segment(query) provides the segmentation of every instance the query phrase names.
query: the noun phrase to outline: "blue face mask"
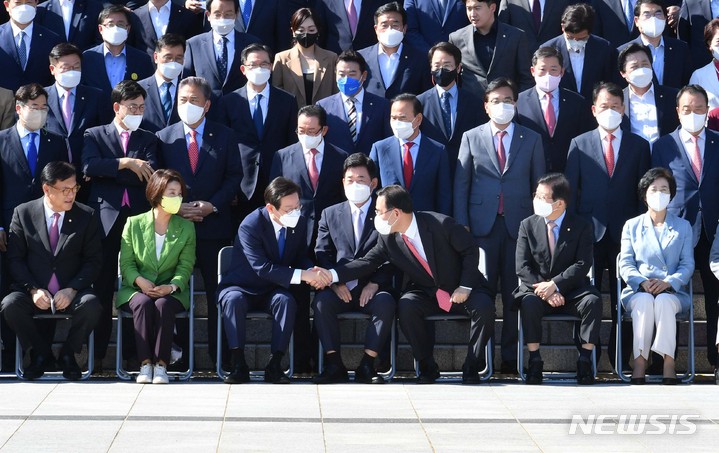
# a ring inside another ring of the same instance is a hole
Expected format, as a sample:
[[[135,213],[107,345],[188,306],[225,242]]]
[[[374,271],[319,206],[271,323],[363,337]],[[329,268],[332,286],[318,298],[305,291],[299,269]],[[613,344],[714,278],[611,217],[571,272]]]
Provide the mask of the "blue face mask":
[[[348,77],[343,77],[337,81],[337,85],[340,92],[346,96],[351,96],[357,92],[361,87],[361,82],[360,80]]]

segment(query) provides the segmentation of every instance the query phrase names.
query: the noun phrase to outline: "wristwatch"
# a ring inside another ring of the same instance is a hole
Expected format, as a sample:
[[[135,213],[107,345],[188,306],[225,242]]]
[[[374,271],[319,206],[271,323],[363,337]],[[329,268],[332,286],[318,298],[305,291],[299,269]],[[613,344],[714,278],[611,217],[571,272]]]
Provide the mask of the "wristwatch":
[[[177,285],[171,283],[170,285],[172,289],[171,293],[169,294],[175,294],[179,289]]]
[[[217,207],[213,205],[213,206],[212,210],[214,214],[218,214],[219,211],[218,211]]]

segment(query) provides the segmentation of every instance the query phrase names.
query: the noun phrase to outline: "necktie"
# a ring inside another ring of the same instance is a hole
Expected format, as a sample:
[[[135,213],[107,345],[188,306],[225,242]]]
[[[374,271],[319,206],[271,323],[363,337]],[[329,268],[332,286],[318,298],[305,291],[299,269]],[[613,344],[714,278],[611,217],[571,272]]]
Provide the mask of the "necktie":
[[[318,154],[318,150],[313,147],[310,151],[311,155],[308,169],[310,180],[312,187],[313,191],[316,191],[318,183],[319,177],[319,172],[316,161],[316,155]]]
[[[191,168],[193,174],[196,172],[198,164],[199,158],[199,150],[198,143],[196,138],[197,134],[197,130],[190,130],[190,142],[188,148],[188,155]]]
[[[242,13],[243,21],[245,28],[245,32],[248,29],[253,5],[251,0],[244,0],[244,5],[242,8]]]
[[[608,176],[612,177],[615,166],[615,160],[614,155],[613,142],[614,136],[611,134],[607,134],[606,140],[609,142],[606,148],[605,157],[605,161],[607,168]]]
[[[403,144],[404,149],[403,156],[403,173],[405,185],[405,189],[409,190],[411,186],[413,174],[413,162],[410,150],[414,143],[412,142],[407,142]]]
[[[404,234],[402,234],[402,238],[413,255],[419,262],[427,273],[433,278],[434,278],[427,261],[423,259],[414,245],[408,237]],[[441,289],[437,289],[436,296],[440,308],[447,312],[451,310],[452,303],[450,294],[448,292]]]
[[[633,0],[624,0],[625,2],[625,17],[627,26],[629,31],[631,32],[633,27],[634,21],[634,9]]]
[[[355,243],[356,249],[359,248],[359,245],[363,229],[364,222],[363,221],[363,212],[361,209],[357,209],[354,214],[354,218],[353,222]]]
[[[50,227],[49,234],[50,247],[51,247],[53,255],[55,254],[59,239],[59,229],[58,222],[60,217],[60,213],[53,213],[53,220]],[[49,292],[53,295],[60,290],[60,286],[55,273],[53,273],[48,284],[47,288]]]
[[[535,26],[535,30],[538,32],[541,25],[541,5],[539,0],[533,0],[532,9],[532,13],[533,21]]]
[[[356,144],[358,139],[356,126],[357,126],[356,98],[351,97],[347,97],[348,109],[348,124],[352,141]]]
[[[164,82],[162,85],[163,89],[162,98],[162,106],[164,111],[166,123],[169,121],[172,110],[173,104],[170,90],[172,86],[172,82]]]
[[[282,259],[284,252],[286,240],[286,228],[282,227],[279,232],[278,239],[278,245],[279,255]]]
[[[25,41],[26,33],[23,31],[21,31],[20,36],[20,40],[18,48],[18,54],[20,65],[24,71],[26,67],[27,61],[27,50]]]
[[[257,94],[256,99],[257,104],[253,116],[253,120],[255,128],[260,139],[263,135],[264,127],[264,123],[263,114],[261,106],[262,94]]]
[[[70,130],[72,121],[72,108],[70,103],[71,99],[72,93],[68,91],[65,94],[63,98],[62,111],[64,123],[66,127],[66,130],[69,134]]]
[[[128,146],[130,133],[127,131],[123,131],[121,134],[121,139],[123,150],[124,155],[127,156],[127,148]],[[125,188],[123,195],[121,206],[125,206],[130,207],[129,195]]]
[[[506,131],[499,131],[498,133],[497,156],[500,169],[500,173],[503,174],[505,169],[506,163],[506,155],[504,147],[503,139],[506,134]],[[497,211],[499,215],[503,215],[503,194],[500,189],[498,211]]]
[[[225,35],[222,38],[222,50],[220,58],[217,61],[218,69],[220,78],[223,84],[227,76],[228,68],[228,48],[227,50],[228,39]]]
[[[554,233],[554,228],[558,225],[553,221],[549,221],[547,224],[547,231],[550,256],[553,256],[554,254],[555,249],[556,245],[556,239]]]
[[[700,150],[698,143],[698,137],[692,135],[691,138],[694,145],[692,155],[691,162],[691,166],[694,173],[698,182],[701,181],[702,167],[702,160]]]
[[[441,106],[443,121],[446,133],[446,137],[450,138],[452,134],[452,115],[450,103],[451,93],[444,91],[441,96]]]
[[[37,163],[38,155],[37,148],[35,142],[35,140],[38,134],[34,132],[29,133],[30,140],[28,144],[27,153],[28,167],[29,165],[31,175],[34,177]]]
[[[350,0],[347,9],[347,14],[351,32],[353,37],[356,35],[358,20],[358,14],[354,2],[354,0]]]
[[[547,106],[545,112],[545,120],[547,127],[549,135],[553,136],[556,126],[556,113],[554,109],[553,102],[552,103],[553,96],[551,92],[546,93],[547,97]]]

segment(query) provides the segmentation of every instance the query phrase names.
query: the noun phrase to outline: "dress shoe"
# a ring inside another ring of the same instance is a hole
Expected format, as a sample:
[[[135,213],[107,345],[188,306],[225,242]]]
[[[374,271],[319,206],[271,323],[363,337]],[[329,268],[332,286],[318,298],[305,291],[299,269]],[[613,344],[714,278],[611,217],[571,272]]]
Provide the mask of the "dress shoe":
[[[344,365],[332,363],[327,363],[322,373],[312,378],[312,383],[317,384],[328,384],[345,383],[349,382],[348,372]]]
[[[518,375],[517,366],[516,361],[509,361],[503,360],[501,363],[500,370],[500,374],[511,375]]]
[[[417,384],[434,384],[436,380],[440,377],[439,366],[432,360],[423,365],[425,366],[420,365],[420,374],[417,380]]]
[[[478,366],[470,364],[465,363],[462,368],[462,384],[467,385],[472,385],[479,384],[482,382],[479,376]]]
[[[233,366],[231,371],[224,379],[224,383],[229,384],[237,384],[246,383],[250,382],[249,368],[246,363],[238,363]]]
[[[577,362],[577,380],[578,384],[583,385],[592,385],[596,382],[593,374],[592,363],[589,359],[581,358]]]
[[[662,385],[677,385],[681,383],[680,379],[676,377],[663,377],[662,380]]]
[[[529,385],[541,385],[543,381],[543,362],[540,358],[530,359],[528,366],[527,374],[525,383]]]
[[[360,366],[355,370],[355,374],[354,381],[358,383],[367,384],[384,384],[385,380],[380,376],[374,368],[370,365],[365,364],[365,365],[360,364]]]
[[[630,384],[633,385],[645,385],[646,383],[646,377],[632,377],[630,381]]]
[[[70,353],[62,354],[60,360],[62,364],[62,373],[64,378],[70,381],[76,381],[80,380],[82,376],[82,372],[80,368],[75,359],[74,354]]]
[[[27,380],[32,380],[37,379],[43,376],[48,367],[50,363],[55,361],[55,359],[52,355],[39,353],[37,354],[33,354],[31,362],[28,367],[24,369],[23,378]]]
[[[281,367],[280,361],[270,360],[264,372],[264,381],[275,384],[288,384],[292,381],[286,376]]]

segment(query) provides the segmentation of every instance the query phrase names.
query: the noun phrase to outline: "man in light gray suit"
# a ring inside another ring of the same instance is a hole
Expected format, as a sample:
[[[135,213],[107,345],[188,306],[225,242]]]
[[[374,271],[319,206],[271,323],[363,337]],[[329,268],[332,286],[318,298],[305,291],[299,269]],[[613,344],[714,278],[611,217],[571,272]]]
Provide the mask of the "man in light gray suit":
[[[497,78],[488,85],[484,98],[484,105],[490,121],[466,132],[462,138],[454,181],[454,216],[458,223],[468,226],[478,245],[484,249],[486,256],[486,276],[495,299],[497,292],[497,283],[500,283],[503,305],[502,352],[501,373],[516,373],[517,312],[511,310],[513,302],[512,290],[518,285],[515,270],[515,251],[520,222],[532,214],[532,193],[537,181],[545,173],[545,158],[540,135],[513,122],[518,91],[514,82],[505,78]]]

